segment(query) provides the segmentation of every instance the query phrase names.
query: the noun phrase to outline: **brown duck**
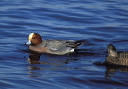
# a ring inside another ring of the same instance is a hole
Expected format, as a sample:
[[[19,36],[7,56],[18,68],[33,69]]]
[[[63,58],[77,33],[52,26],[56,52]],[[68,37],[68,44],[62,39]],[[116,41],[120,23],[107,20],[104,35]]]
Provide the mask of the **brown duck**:
[[[128,52],[117,52],[115,47],[113,46],[115,45],[109,44],[107,48],[108,48],[108,55],[106,59],[106,62],[112,64],[121,65],[128,66]]]

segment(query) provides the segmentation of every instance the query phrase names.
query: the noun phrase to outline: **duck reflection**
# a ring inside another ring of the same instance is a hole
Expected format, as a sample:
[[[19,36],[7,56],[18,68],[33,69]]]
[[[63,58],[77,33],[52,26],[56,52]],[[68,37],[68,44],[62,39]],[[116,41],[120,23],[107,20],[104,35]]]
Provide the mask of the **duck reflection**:
[[[42,54],[38,53],[30,53],[29,56],[28,60],[30,64],[47,64],[52,65],[58,65],[59,62],[59,64],[62,63],[68,64],[69,63],[74,61],[78,61],[80,59],[72,59],[60,60],[56,60],[56,58],[52,58],[46,59],[51,61],[58,62],[57,64],[56,63],[51,63],[40,61],[40,58]],[[53,57],[55,56],[53,55],[52,55]],[[50,56],[50,55],[49,54],[49,56]],[[52,59],[53,60],[51,60],[51,59]]]
[[[80,69],[80,68],[79,64],[78,66],[74,64],[71,66],[67,66],[67,64],[76,63],[78,63],[80,59],[78,58],[83,58],[94,55],[97,55],[97,53],[85,52],[77,52],[69,54],[63,55],[58,55],[48,54],[32,53],[32,51],[29,55],[28,62],[29,60],[30,65],[28,66],[29,72],[28,72],[31,78],[32,76],[37,77],[35,76],[39,77],[43,74],[44,74],[46,73],[42,73],[46,70],[52,70],[50,71],[55,70],[63,70],[76,69]],[[89,62],[90,64],[90,61],[86,61]]]
[[[111,78],[111,76],[114,76],[117,71],[124,72],[128,72],[128,66],[122,66],[116,65],[112,65],[108,64],[110,65],[106,65],[106,69],[105,76],[107,78]]]
[[[64,65],[67,64],[68,64],[75,61],[77,61],[80,59],[69,59],[66,57],[67,58],[66,61],[64,56],[64,58],[60,56],[46,54],[34,53],[30,53],[29,56],[28,60],[30,64],[28,67],[29,72],[28,70],[29,77],[38,77],[43,76],[41,75],[45,73],[42,73],[46,70],[52,70],[50,71],[54,70],[58,70],[73,69],[78,69],[76,66],[72,67],[68,67]],[[63,59],[60,59],[61,58]]]
[[[105,78],[111,78],[113,75],[114,77],[117,72],[128,72],[128,66],[120,65],[113,64],[106,62],[101,62],[97,61],[97,62],[92,63],[97,66],[104,66],[106,70],[105,71]]]
[[[78,61],[79,59],[76,58],[82,57],[93,56],[91,55],[95,56],[93,55],[97,56],[98,54],[98,53],[84,52],[76,52],[64,55],[60,55],[48,54],[44,54],[32,52],[29,54],[29,56],[28,60],[30,64],[48,64],[50,63],[46,63],[47,61],[47,60],[52,61],[60,63],[61,63],[65,64],[63,63],[67,64],[74,61]],[[40,59],[42,60],[43,57],[44,58],[43,61],[46,61],[46,62],[41,62]],[[46,57],[48,59],[46,60],[45,59]],[[52,65],[51,63],[50,65]],[[42,57],[41,56],[42,54]],[[60,59],[61,58],[63,59]],[[60,60],[57,60],[58,59]]]
[[[40,62],[39,62],[41,54],[39,53],[32,53],[28,55],[30,56],[29,57],[28,60],[30,64],[40,64]]]

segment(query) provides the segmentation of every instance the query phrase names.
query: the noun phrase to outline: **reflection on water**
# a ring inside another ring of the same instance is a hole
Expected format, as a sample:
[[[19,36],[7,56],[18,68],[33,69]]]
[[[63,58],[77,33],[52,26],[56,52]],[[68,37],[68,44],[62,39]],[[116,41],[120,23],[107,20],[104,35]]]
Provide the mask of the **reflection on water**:
[[[117,88],[123,89],[128,87],[127,81],[127,68],[118,67],[114,68],[105,65],[101,66],[93,65],[93,62],[100,60],[105,60],[106,50],[106,46],[111,43],[115,45],[119,50],[127,51],[128,47],[127,45],[128,41],[128,23],[127,19],[128,15],[128,1],[126,0],[73,0],[50,0],[52,1],[46,0],[0,0],[1,9],[0,18],[0,26],[1,30],[0,35],[1,39],[0,50],[1,48],[0,55],[0,69],[1,67],[0,76],[0,88],[3,89],[14,88],[12,89],[29,88],[43,89],[44,87],[49,89],[53,88],[58,89],[65,89],[69,88],[74,89],[94,89],[99,87],[108,89]],[[56,39],[73,40],[86,39],[87,43],[80,48],[87,52],[82,52],[70,54],[70,55],[58,56],[46,54],[38,54],[34,55],[33,53],[29,55],[29,63],[25,61],[28,59],[28,53],[17,51],[16,47],[17,48],[21,48],[21,44],[26,43],[28,35],[32,32],[40,33],[43,39]],[[103,77],[108,75],[112,79],[105,78]],[[26,75],[32,76],[27,78]],[[46,81],[43,79],[47,77]],[[120,72],[125,70],[126,72]],[[110,75],[114,73],[116,75]],[[37,77],[39,78],[32,78]]]
[[[112,78],[110,77],[115,76],[116,72],[128,72],[128,66],[119,65],[111,64],[107,62],[103,62],[95,61],[97,62],[92,63],[97,66],[102,66],[100,67],[105,66],[106,70],[105,71],[105,78]]]
[[[113,65],[107,65],[106,68],[105,76],[106,78],[110,78],[116,74],[116,72],[128,72],[128,67],[126,66]]]
[[[43,71],[52,70],[58,70],[73,69],[78,69],[76,68],[71,68],[69,67],[70,68],[64,67],[61,66],[65,66],[63,65],[67,64],[72,61],[73,62],[74,61],[78,61],[78,59],[69,59],[63,60],[59,59],[61,60],[56,60],[56,58],[50,58],[45,60],[44,58],[43,60],[43,54],[37,53],[30,53],[29,56],[28,60],[31,65],[30,64],[28,68],[29,70],[28,74],[29,72],[29,77],[41,77],[42,74],[44,74]],[[42,54],[42,58],[41,56]]]
[[[31,64],[40,64],[39,60],[41,55],[41,54],[38,53],[32,54],[33,53],[29,54],[29,56],[28,60],[30,63]]]
[[[51,70],[49,71],[55,70],[53,71],[62,70],[77,69],[81,69],[81,64],[79,67],[78,65],[80,61],[82,59],[76,58],[80,56],[85,57],[88,55],[97,55],[96,53],[82,52],[75,52],[77,53],[73,53],[65,55],[59,55],[45,54],[35,53],[31,53],[29,54],[29,58],[27,60],[29,61],[30,65],[28,67],[28,71],[29,69],[28,74],[29,72],[29,77],[34,77],[32,76],[36,77],[40,77],[43,73],[44,75],[43,71],[46,71]],[[90,61],[84,60],[86,61],[84,62],[92,62]],[[69,65],[72,64],[74,65]],[[76,64],[77,62],[78,64]],[[46,57],[47,56],[49,57]]]
[[[43,55],[45,54],[35,53],[30,53],[29,56],[28,60],[30,64],[28,68],[29,70],[29,77],[41,77],[42,75],[43,73],[44,75],[43,71],[46,72],[44,71],[51,70],[55,70],[53,71],[57,70],[61,70],[76,69],[80,69],[82,68],[75,66],[73,66],[71,67],[67,65],[70,64],[74,62],[78,62],[81,60],[79,59],[69,59],[59,60],[53,57],[56,55],[51,55],[53,58],[45,59],[43,59]],[[95,62],[91,64],[95,64],[97,66],[105,66],[106,68],[105,75],[103,75],[107,78],[110,78],[115,75],[116,72],[119,71],[128,72],[128,67],[126,66],[111,65],[105,62]],[[70,56],[74,55],[75,54],[71,54]],[[49,55],[50,57],[50,54],[48,54]],[[86,57],[85,54],[84,56]],[[88,62],[90,62],[89,60]],[[79,56],[79,53],[78,54]]]

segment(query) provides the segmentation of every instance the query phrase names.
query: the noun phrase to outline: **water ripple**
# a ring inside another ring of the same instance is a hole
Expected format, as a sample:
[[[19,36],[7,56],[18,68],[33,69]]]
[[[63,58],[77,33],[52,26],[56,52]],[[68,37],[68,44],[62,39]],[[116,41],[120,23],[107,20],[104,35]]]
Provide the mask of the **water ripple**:
[[[58,0],[51,0],[53,1],[43,0],[1,0],[0,3],[0,25],[1,31],[0,36],[1,40],[0,49],[1,49],[0,54],[0,69],[1,67],[0,78],[1,78],[0,83],[1,88],[34,88],[59,88],[63,89],[68,88],[77,88],[75,89],[84,88],[90,89],[95,88],[112,88],[127,88],[127,67],[112,67],[104,65],[104,63],[107,53],[107,45],[111,43],[115,45],[119,51],[127,51],[128,47],[127,44],[127,40],[128,18],[127,20],[128,12],[128,1],[126,0],[121,1],[113,0],[92,1],[78,0],[64,0],[66,1]],[[68,55],[64,55],[64,56],[45,54],[33,56],[27,52],[27,47],[23,45],[28,41],[28,35],[32,32],[40,33],[43,39],[56,39],[77,40],[82,39],[86,40],[86,44],[85,44],[78,49],[80,52]],[[98,66],[95,63],[96,61],[100,61]],[[33,60],[29,61],[31,57]]]

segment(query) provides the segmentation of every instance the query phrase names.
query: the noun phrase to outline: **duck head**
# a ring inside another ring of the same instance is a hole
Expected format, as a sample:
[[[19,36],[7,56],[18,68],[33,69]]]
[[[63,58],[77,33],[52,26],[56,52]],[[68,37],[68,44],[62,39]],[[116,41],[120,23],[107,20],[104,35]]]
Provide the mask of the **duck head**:
[[[28,37],[28,43],[27,41],[26,45],[31,45],[36,46],[42,43],[42,39],[40,35],[37,33],[31,33]]]
[[[108,55],[110,56],[117,57],[118,56],[115,46],[111,44],[109,44],[107,48],[108,48]]]

